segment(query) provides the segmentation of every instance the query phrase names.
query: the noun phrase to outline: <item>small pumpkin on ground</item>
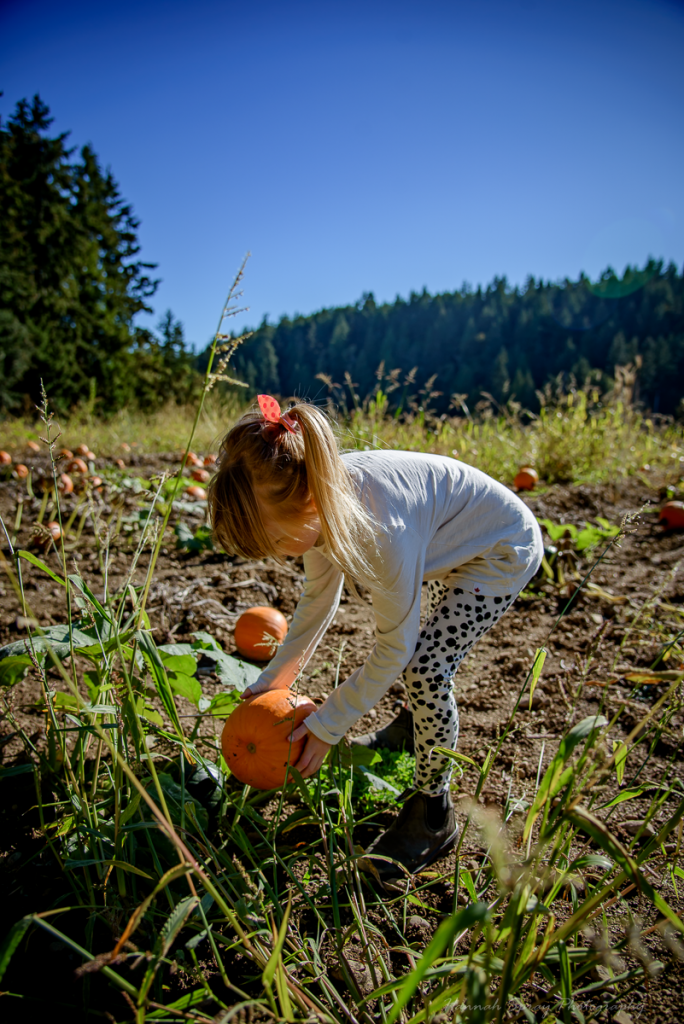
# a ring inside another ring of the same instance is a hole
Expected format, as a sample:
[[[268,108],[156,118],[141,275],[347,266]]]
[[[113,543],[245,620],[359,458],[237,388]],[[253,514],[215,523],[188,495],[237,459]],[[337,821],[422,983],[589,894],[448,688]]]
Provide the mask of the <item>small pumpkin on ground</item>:
[[[684,528],[684,502],[678,501],[667,501],[660,510],[659,521],[662,522],[666,529],[680,529]]]
[[[514,486],[519,490],[533,490],[537,484],[539,480],[538,474],[534,468],[525,466],[520,469],[514,480]]]
[[[5,466],[11,465],[13,460],[11,455],[6,451],[0,449],[0,465]]]
[[[26,479],[29,474],[29,470],[27,466],[23,464],[17,464],[14,466],[13,475],[18,479]]]
[[[188,487],[185,491],[185,496],[193,500],[207,500],[207,493],[204,487],[198,485]]]
[[[225,723],[222,735],[222,749],[224,758],[231,772],[241,782],[257,789],[272,789],[284,786],[288,765],[296,765],[304,746],[304,738],[294,742],[290,741],[291,732],[310,714],[316,710],[315,702],[302,695],[297,695],[288,689],[268,691],[245,700],[234,710]]]
[[[208,470],[201,468],[197,467],[192,470],[191,475],[192,479],[201,483],[205,483],[209,481],[211,475]]]
[[[247,658],[263,661],[270,660],[276,652],[277,648],[283,641],[288,631],[288,624],[284,615],[278,610],[268,606],[257,606],[244,611],[236,623],[234,634],[234,642],[240,654]]]

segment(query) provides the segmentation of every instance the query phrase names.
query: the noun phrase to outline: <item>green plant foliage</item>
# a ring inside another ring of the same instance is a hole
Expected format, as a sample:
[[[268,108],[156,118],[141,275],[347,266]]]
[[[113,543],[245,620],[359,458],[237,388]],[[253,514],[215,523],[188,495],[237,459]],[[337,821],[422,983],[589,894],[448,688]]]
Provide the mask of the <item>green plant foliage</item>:
[[[192,552],[200,552],[204,550],[214,550],[213,533],[210,527],[201,525],[193,532],[180,520],[174,529],[177,539],[176,545],[177,549]]]
[[[628,267],[621,279],[609,268],[595,284],[582,275],[577,281],[547,282],[530,277],[522,288],[508,286],[506,278],[497,278],[488,286],[430,295],[427,291],[380,305],[368,293],[355,305],[326,309],[309,316],[283,317],[277,325],[261,323],[249,347],[236,355],[235,368],[253,389],[265,389],[285,395],[318,395],[322,379],[343,411],[359,407],[360,397],[381,386],[377,400],[387,402],[393,411],[432,406],[440,414],[452,407],[473,411],[484,393],[503,405],[512,400],[535,412],[540,409],[538,392],[557,379],[583,384],[592,378],[605,391],[616,376],[616,368],[638,363],[636,395],[656,412],[676,413],[681,399],[680,381],[684,375],[684,278],[675,265],[650,260],[642,271]],[[416,372],[424,386],[414,395]]]
[[[56,408],[64,411],[81,404],[105,416],[130,403],[151,411],[169,400],[187,401],[197,394],[199,380],[186,349],[181,325],[167,311],[156,334],[133,325],[137,312],[152,312],[148,304],[158,283],[149,276],[155,267],[139,260],[138,223],[109,170],[103,170],[90,146],[83,147],[75,161],[65,133],[51,137],[49,109],[37,96],[30,102],[21,100],[12,116],[0,128],[0,341],[0,411],[31,409],[40,402],[42,379]]]

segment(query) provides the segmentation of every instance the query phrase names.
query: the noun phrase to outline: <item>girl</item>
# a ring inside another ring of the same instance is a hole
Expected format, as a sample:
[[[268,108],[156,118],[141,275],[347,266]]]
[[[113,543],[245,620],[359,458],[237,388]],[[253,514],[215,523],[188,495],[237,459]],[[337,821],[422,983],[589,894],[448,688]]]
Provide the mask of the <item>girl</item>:
[[[303,556],[306,583],[286,639],[269,665],[244,696],[293,685],[336,614],[345,579],[359,582],[370,589],[376,624],[376,643],[362,666],[351,674],[295,732],[293,738],[308,737],[296,767],[305,778],[318,771],[329,751],[403,674],[412,717],[405,711],[394,736],[408,723],[407,746],[413,738],[416,756],[415,787],[392,826],[365,851],[383,878],[419,870],[454,846],[458,832],[449,790],[451,761],[433,753],[433,747],[455,748],[458,736],[458,713],[452,690],[453,673],[475,642],[499,619],[538,568],[543,552],[540,530],[532,513],[510,490],[474,468],[448,457],[397,451],[354,451],[340,455],[331,426],[323,413],[308,403],[297,404],[284,416],[272,398],[259,396],[262,413],[248,412],[222,440],[218,469],[209,493],[213,531],[224,549],[247,558]],[[429,607],[426,625],[420,628],[421,586],[428,580]],[[382,734],[364,738],[371,745],[384,738]]]

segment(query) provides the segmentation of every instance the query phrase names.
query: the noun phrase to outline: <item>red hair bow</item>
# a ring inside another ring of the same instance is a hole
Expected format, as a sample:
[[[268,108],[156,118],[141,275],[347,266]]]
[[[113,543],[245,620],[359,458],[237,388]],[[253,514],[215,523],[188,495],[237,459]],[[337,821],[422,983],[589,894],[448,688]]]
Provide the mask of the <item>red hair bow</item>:
[[[287,413],[282,413],[278,402],[269,395],[258,395],[258,403],[265,420],[271,423],[283,425],[290,433],[295,433],[298,425]]]

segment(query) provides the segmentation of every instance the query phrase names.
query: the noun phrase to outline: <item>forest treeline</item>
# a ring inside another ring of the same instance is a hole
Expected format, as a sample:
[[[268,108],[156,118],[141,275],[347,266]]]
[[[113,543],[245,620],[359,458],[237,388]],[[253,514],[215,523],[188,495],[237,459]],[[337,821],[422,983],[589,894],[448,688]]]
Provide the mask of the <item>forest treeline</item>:
[[[132,404],[151,410],[172,398],[182,402],[192,397],[198,386],[194,355],[186,349],[181,325],[168,312],[161,319],[157,333],[135,326],[136,313],[152,311],[149,302],[159,283],[151,276],[155,266],[139,260],[138,223],[110,171],[102,169],[92,148],[85,145],[77,156],[67,146],[67,134],[49,135],[51,120],[48,108],[37,95],[32,101],[20,101],[13,115],[0,125],[0,410],[30,413],[40,400],[41,378],[55,408],[65,410],[87,402],[101,414]]]
[[[537,392],[555,379],[582,384],[591,376],[605,389],[610,387],[616,365],[634,364],[638,369],[635,398],[654,411],[680,414],[684,387],[684,275],[674,266],[651,261],[642,269],[628,269],[620,279],[609,269],[594,284],[585,277],[553,283],[530,278],[523,288],[509,287],[504,277],[487,286],[431,295],[426,291],[378,305],[370,292],[355,304],[260,325],[249,342],[238,350],[234,370],[252,389],[287,396],[362,398],[381,383],[395,409],[428,386],[435,411],[477,403],[484,391],[502,403],[513,400],[534,411],[538,405]],[[155,266],[139,259],[138,223],[110,171],[103,170],[92,148],[69,149],[66,134],[51,135],[49,110],[39,97],[19,103],[13,115],[0,124],[0,412],[29,413],[39,401],[41,379],[57,410],[87,404],[102,415],[128,405],[151,410],[169,401],[190,402],[198,392],[207,351],[195,357],[184,341],[182,325],[167,311],[155,332],[136,326],[136,315],[148,311],[156,289]]]
[[[560,376],[561,384],[584,383],[592,376],[604,390],[611,386],[616,364],[638,366],[635,398],[654,411],[672,414],[683,411],[680,406],[684,392],[684,276],[673,266],[651,261],[642,270],[628,269],[620,279],[609,268],[595,284],[582,275],[579,280],[548,283],[530,278],[523,288],[510,288],[502,277],[485,288],[468,288],[431,296],[427,291],[391,303],[377,304],[372,294],[365,295],[359,303],[292,319],[284,318],[275,326],[264,322],[237,355],[235,371],[255,389],[286,395],[320,396],[328,391],[350,403],[352,390],[362,398],[377,386],[380,365],[383,385],[396,409],[410,389],[414,394],[431,378],[432,407],[439,413],[467,402],[472,408],[486,391],[502,404],[513,399],[530,411],[539,408],[537,392]]]

